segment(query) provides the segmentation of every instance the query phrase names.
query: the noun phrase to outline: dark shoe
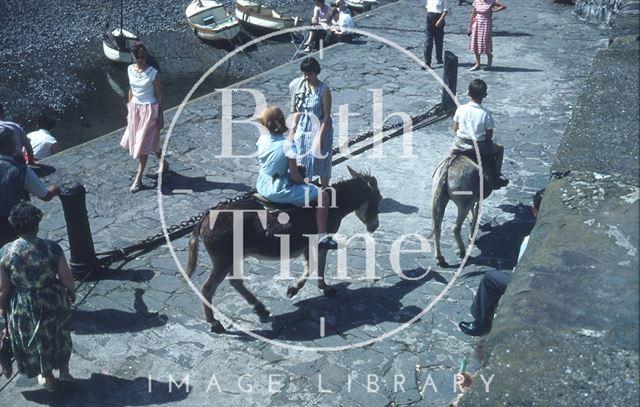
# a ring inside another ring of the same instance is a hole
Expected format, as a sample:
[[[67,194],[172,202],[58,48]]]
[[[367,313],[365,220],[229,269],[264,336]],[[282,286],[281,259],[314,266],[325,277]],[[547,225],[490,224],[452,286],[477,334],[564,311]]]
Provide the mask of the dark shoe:
[[[336,250],[338,247],[337,243],[332,239],[333,238],[328,237],[319,242],[318,247],[319,249],[326,250]]]
[[[474,336],[480,336],[484,335],[488,333],[490,329],[481,325],[476,321],[471,322],[460,322],[459,325],[460,330],[467,335]]]
[[[509,184],[509,180],[505,178],[501,174],[494,182],[494,190],[497,190],[503,187],[505,187]]]
[[[443,61],[439,60],[438,62],[437,60],[437,64],[443,64]]]

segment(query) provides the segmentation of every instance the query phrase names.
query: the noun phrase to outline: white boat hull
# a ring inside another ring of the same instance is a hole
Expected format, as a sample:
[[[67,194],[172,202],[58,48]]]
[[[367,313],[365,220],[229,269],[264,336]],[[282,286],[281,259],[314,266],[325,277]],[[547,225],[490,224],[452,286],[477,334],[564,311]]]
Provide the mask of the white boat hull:
[[[133,59],[131,53],[131,47],[140,40],[135,34],[123,29],[118,28],[107,34],[120,40],[115,44],[111,41],[107,39],[103,39],[103,51],[106,57],[112,61],[120,63],[132,63]]]
[[[236,0],[235,16],[241,24],[254,28],[265,30],[274,31],[295,27],[299,21],[299,17],[286,17],[279,14],[272,9],[250,1],[240,0]]]
[[[185,12],[189,26],[193,31],[195,35],[204,40],[212,41],[225,40],[230,40],[236,36],[240,30],[240,25],[236,18],[228,13],[222,4],[212,0],[194,0],[188,6]]]
[[[345,2],[346,6],[356,11],[361,12],[365,12],[370,10],[373,6],[378,4],[377,0],[345,0]]]

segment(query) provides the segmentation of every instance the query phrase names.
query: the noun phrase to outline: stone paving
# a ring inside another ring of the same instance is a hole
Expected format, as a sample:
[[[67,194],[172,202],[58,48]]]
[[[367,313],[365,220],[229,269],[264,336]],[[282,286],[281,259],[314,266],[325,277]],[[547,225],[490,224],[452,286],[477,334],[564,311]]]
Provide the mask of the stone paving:
[[[272,321],[261,324],[245,301],[225,281],[218,291],[213,304],[238,325],[278,343],[274,345],[259,341],[235,328],[227,335],[212,335],[203,320],[201,303],[183,279],[166,245],[81,283],[73,323],[74,352],[70,370],[78,380],[71,389],[52,395],[38,388],[35,380],[14,376],[8,383],[0,378],[1,397],[16,406],[39,404],[62,405],[246,405],[444,405],[454,397],[453,377],[463,355],[469,355],[469,370],[477,370],[475,341],[458,331],[457,322],[469,319],[468,309],[480,277],[488,270],[512,268],[521,239],[533,225],[527,210],[533,192],[547,184],[549,170],[580,86],[603,33],[573,16],[569,7],[543,2],[515,2],[495,17],[495,65],[490,71],[468,72],[473,57],[466,49],[469,6],[453,6],[447,21],[446,47],[460,58],[457,96],[464,103],[467,83],[478,76],[489,83],[487,104],[497,122],[496,137],[506,148],[505,171],[511,186],[492,195],[485,203],[481,231],[470,262],[464,269],[436,267],[432,253],[402,255],[399,267],[411,280],[398,277],[389,258],[393,243],[404,234],[428,235],[430,228],[431,173],[448,150],[451,139],[450,119],[413,132],[412,155],[405,150],[407,136],[385,142],[379,158],[371,150],[345,162],[356,170],[368,170],[377,177],[383,197],[379,228],[372,236],[375,242],[375,279],[365,279],[366,247],[360,239],[350,244],[347,259],[349,279],[337,280],[337,257],[330,254],[326,273],[329,283],[337,285],[337,295],[324,298],[311,281],[292,301],[285,296],[289,281],[278,280],[279,263],[247,259],[247,285],[273,313]],[[121,131],[61,153],[44,163],[56,169],[46,181],[62,183],[79,180],[88,190],[87,205],[97,252],[126,246],[160,230],[159,199],[168,225],[178,223],[218,202],[253,188],[257,167],[254,158],[223,158],[221,127],[227,121],[220,92],[189,102],[177,119],[167,146],[171,170],[158,194],[152,175],[144,180],[149,189],[134,195],[128,193],[135,163],[117,146]],[[330,80],[336,114],[340,105],[349,104],[349,128],[335,131],[353,136],[371,129],[372,89],[383,89],[384,116],[400,111],[414,116],[440,101],[440,85],[405,54],[364,35],[352,44],[342,44],[323,50],[321,78]],[[402,0],[358,18],[359,26],[422,58],[423,3]],[[247,89],[261,90],[268,102],[288,108],[288,82],[299,73],[296,61],[234,86],[232,116],[237,122],[253,114],[255,102]],[[66,246],[66,232],[59,201],[37,204],[47,212],[40,233]],[[235,155],[253,153],[257,132],[252,124],[235,123],[231,145]],[[396,334],[364,346],[359,345],[400,328],[447,290],[428,313]],[[194,283],[201,286],[212,266],[202,246]],[[348,216],[339,231],[348,236],[366,231],[355,216]],[[172,242],[178,260],[184,265],[187,257],[187,237]],[[454,239],[446,231],[443,242],[444,256],[455,264]],[[348,176],[345,164],[334,166],[334,179]],[[416,236],[406,239],[402,249],[418,248]],[[444,222],[448,232],[455,216],[450,208]],[[301,262],[292,262],[292,274],[301,272]],[[327,350],[336,347],[351,347],[340,351]],[[148,174],[155,170],[152,158]]]

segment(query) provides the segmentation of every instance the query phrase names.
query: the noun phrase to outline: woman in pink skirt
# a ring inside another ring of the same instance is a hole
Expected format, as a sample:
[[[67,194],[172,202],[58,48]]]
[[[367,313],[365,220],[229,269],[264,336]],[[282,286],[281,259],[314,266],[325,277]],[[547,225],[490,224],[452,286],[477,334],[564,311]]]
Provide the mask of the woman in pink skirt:
[[[487,66],[491,68],[492,62],[492,14],[506,9],[506,5],[499,1],[495,0],[474,0],[472,7],[472,11],[467,32],[470,36],[469,48],[475,55],[475,64],[471,69],[472,71],[479,70],[481,65],[480,58],[480,54],[487,54],[488,59]]]
[[[142,188],[142,177],[146,166],[149,153],[155,153],[157,157],[161,159],[160,138],[160,130],[164,125],[161,88],[158,70],[147,63],[148,52],[144,44],[138,43],[131,49],[135,63],[128,67],[128,74],[129,82],[127,127],[120,143],[123,148],[128,148],[132,157],[138,160],[137,172],[129,192],[136,193]],[[168,164],[165,159],[160,165],[158,172],[167,172]]]

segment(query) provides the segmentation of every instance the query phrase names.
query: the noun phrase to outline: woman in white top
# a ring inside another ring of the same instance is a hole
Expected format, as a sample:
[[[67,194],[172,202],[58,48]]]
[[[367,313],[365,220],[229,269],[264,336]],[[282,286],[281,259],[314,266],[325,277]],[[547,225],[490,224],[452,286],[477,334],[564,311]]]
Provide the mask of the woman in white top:
[[[160,138],[160,130],[164,125],[161,88],[158,71],[147,63],[148,52],[143,44],[139,43],[133,46],[132,51],[135,63],[128,67],[128,74],[130,86],[128,96],[128,104],[127,127],[121,141],[121,147],[128,148],[132,157],[139,160],[136,175],[130,190],[133,194],[142,188],[142,178],[147,161],[149,153],[153,152],[161,159]],[[165,159],[160,165],[158,172],[168,172],[168,164]]]

